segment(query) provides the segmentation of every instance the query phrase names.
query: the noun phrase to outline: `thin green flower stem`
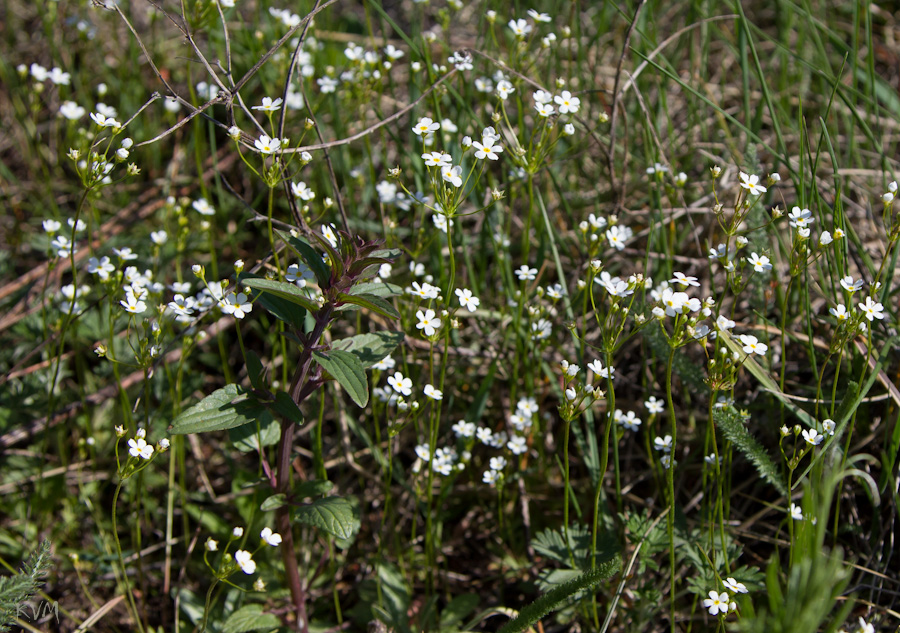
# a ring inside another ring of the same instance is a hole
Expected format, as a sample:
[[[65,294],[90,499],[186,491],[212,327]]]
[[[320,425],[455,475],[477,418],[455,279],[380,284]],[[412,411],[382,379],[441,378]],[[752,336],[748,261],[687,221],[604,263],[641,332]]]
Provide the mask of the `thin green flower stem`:
[[[818,420],[818,414],[819,406],[823,391],[822,387],[824,380],[824,376],[826,369],[833,354],[830,350],[824,361],[820,373],[818,371],[816,396],[813,417]],[[836,384],[836,380],[834,384]]]
[[[529,172],[527,176],[528,207],[526,212],[521,249],[522,249],[522,259],[523,263],[527,264],[531,245],[530,234],[534,204],[534,190],[533,186],[534,174]]]
[[[851,415],[849,424],[849,428],[846,433],[846,438],[842,455],[840,469],[843,470],[846,465],[859,408],[858,406]],[[873,337],[871,323],[867,329],[867,354],[860,370],[860,374],[857,380],[857,390],[862,385],[872,356],[872,349]],[[838,489],[835,498],[835,510],[833,532],[833,537],[835,542],[837,541],[843,483],[844,479],[841,479],[838,485]],[[835,406],[834,400],[837,382],[837,376],[833,387],[832,404],[832,412]]]
[[[670,624],[672,633],[676,633],[675,612],[675,599],[676,579],[675,570],[676,564],[674,538],[674,507],[675,503],[674,488],[674,455],[676,444],[676,436],[677,432],[673,396],[672,381],[673,367],[676,347],[670,343],[670,350],[666,366],[666,392],[667,406],[670,422],[670,431],[672,438],[672,449],[669,467],[666,471],[666,475],[670,510],[667,516],[667,528],[669,544],[670,574]]]
[[[126,596],[139,633],[143,633],[144,629],[134,599],[128,578],[117,529],[117,504],[119,495],[123,485],[124,481],[120,480],[117,485],[114,493],[111,516],[112,524],[112,529],[118,562],[122,573]]]
[[[836,394],[840,373],[844,351],[844,347],[842,346],[838,354],[838,358],[836,362],[835,375],[832,386],[831,401],[830,417],[833,418],[835,414],[836,404]]]
[[[314,466],[316,474],[316,478],[322,480],[327,480],[327,474],[324,462],[323,437],[323,427],[325,407],[325,396],[323,388],[321,395],[317,424],[314,430],[314,444],[313,448],[314,458]]]
[[[564,514],[563,529],[566,542],[567,551],[569,555],[570,563],[573,569],[577,569],[574,554],[569,536],[569,501],[570,489],[569,485],[570,479],[569,452],[569,440],[571,421],[567,416],[564,421],[563,456],[564,478]]]
[[[786,343],[787,337],[786,328],[788,312],[788,307],[790,300],[791,287],[795,277],[792,274],[789,279],[784,293],[781,297],[781,321],[780,326],[781,340],[780,342],[782,353],[779,381],[779,388],[783,393],[786,377],[787,358],[786,357]],[[783,401],[779,400],[780,422],[783,426],[785,419],[785,409]]]
[[[718,524],[722,551],[726,572],[730,572],[730,563],[728,555],[724,520],[725,516],[724,503],[723,479],[717,442],[715,428],[714,415],[713,417],[715,399],[717,392],[713,391],[710,396],[708,407],[708,417],[712,443],[713,453],[715,458],[714,469],[717,491],[717,495],[715,507],[715,513],[718,517]],[[713,549],[713,555],[715,555],[715,550]]]
[[[205,633],[207,627],[209,615],[212,603],[212,595],[215,588],[218,583],[218,578],[214,578],[207,592],[205,602],[203,619],[199,633]]]
[[[787,516],[789,536],[789,541],[790,545],[789,550],[789,568],[792,569],[794,562],[794,520],[791,514],[791,498],[789,494],[786,501],[787,511]],[[787,488],[789,492],[792,488],[792,481],[794,469],[791,465],[793,459],[789,461],[789,465],[787,481]]]

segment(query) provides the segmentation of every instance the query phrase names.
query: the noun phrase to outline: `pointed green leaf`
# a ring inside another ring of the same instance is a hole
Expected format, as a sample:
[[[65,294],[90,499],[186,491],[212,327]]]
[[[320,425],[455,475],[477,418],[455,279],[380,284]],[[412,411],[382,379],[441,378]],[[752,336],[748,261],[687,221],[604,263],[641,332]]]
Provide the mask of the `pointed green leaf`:
[[[364,368],[368,368],[385,358],[399,345],[404,341],[406,335],[402,332],[388,331],[383,331],[357,335],[332,343],[332,348],[350,352],[359,358]]]
[[[252,631],[266,630],[267,631],[281,627],[281,621],[274,615],[270,613],[264,613],[262,605],[252,604],[243,607],[231,614],[225,623],[222,629],[222,633],[246,633]]]
[[[253,396],[233,383],[215,391],[200,402],[184,411],[173,420],[170,430],[171,434],[183,434],[224,430],[237,427],[254,422],[266,413],[265,407]]]
[[[286,505],[286,496],[283,492],[270,496],[265,499],[260,506],[261,511],[272,511]]]
[[[402,294],[403,290],[400,286],[384,282],[366,282],[356,284],[348,290],[348,294],[354,295],[369,294],[384,298]]]
[[[247,350],[246,357],[248,377],[254,389],[262,389],[264,386],[263,376],[264,368],[258,355],[253,350]]]
[[[369,396],[367,378],[361,361],[352,353],[340,350],[330,350],[326,352],[313,352],[313,359],[343,387],[358,406],[363,407],[367,404]]]
[[[299,425],[303,420],[302,412],[297,405],[286,392],[280,391],[275,394],[275,401],[267,404],[270,410],[289,421]]]
[[[358,530],[360,523],[353,506],[346,498],[334,496],[316,500],[310,504],[297,508],[294,514],[295,521],[314,526],[339,539],[348,539]]]
[[[342,293],[338,294],[338,311],[343,310],[350,309],[347,304],[350,304],[366,308],[388,318],[399,319],[400,315],[391,303],[380,297],[371,294],[353,295]]]
[[[244,278],[240,283],[253,289],[272,294],[302,307],[311,312],[316,312],[319,308],[318,304],[308,297],[306,292],[292,283],[274,280],[258,278]]]

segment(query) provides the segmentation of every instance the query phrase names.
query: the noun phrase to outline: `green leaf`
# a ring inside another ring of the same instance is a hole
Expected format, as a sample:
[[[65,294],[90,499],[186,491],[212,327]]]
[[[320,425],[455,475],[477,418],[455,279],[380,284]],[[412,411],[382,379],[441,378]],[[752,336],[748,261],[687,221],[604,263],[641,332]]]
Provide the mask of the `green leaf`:
[[[440,630],[453,630],[459,628],[459,624],[474,611],[480,600],[480,595],[473,593],[469,593],[455,596],[440,613]]]
[[[258,278],[244,278],[240,283],[253,289],[272,294],[297,305],[311,312],[316,312],[319,308],[318,304],[308,297],[306,292],[292,283],[274,280]]]
[[[358,406],[363,407],[367,404],[369,395],[366,375],[361,361],[352,353],[340,350],[330,350],[326,352],[313,351],[313,358],[322,368],[337,380]]]
[[[297,508],[294,515],[294,521],[316,527],[333,536],[340,539],[348,539],[359,529],[360,523],[353,505],[345,498],[334,496],[322,499],[318,499],[309,504]]]
[[[304,331],[304,322],[307,311],[293,302],[271,293],[251,289],[251,298],[255,304],[260,305],[272,315],[289,325],[293,329]],[[244,283],[249,280],[260,278],[248,273],[242,273],[239,278],[239,285],[251,285]]]
[[[222,633],[245,633],[250,631],[269,630],[277,628],[281,626],[280,620],[274,615],[270,613],[264,613],[262,605],[252,604],[243,607],[231,614],[225,623],[222,629]]]
[[[290,235],[290,233],[283,231],[277,231],[277,233],[298,255],[310,269],[316,277],[320,288],[327,288],[329,285],[331,273],[329,268],[322,259],[321,255],[304,239]]]
[[[271,511],[286,505],[286,496],[283,492],[273,495],[268,497],[261,503],[260,508],[263,511]]]
[[[263,410],[260,416],[258,429],[256,424],[252,423],[229,429],[229,437],[235,448],[242,452],[259,451],[260,443],[264,447],[276,444],[280,437],[280,429],[269,411]]]
[[[499,633],[520,633],[530,628],[539,620],[549,613],[559,609],[568,604],[569,600],[578,594],[589,590],[618,571],[620,566],[620,559],[616,557],[590,570],[585,572],[576,578],[558,586],[554,589],[546,593],[537,600],[520,611],[518,617],[508,622],[499,629]]]
[[[404,341],[406,335],[402,332],[390,331],[382,331],[357,335],[337,341],[332,344],[333,348],[349,352],[358,357],[364,368],[368,368],[385,358],[400,344]]]
[[[258,355],[253,350],[247,350],[246,356],[247,370],[249,379],[254,389],[261,389],[265,386],[263,378],[264,368]]]
[[[316,479],[303,482],[296,486],[293,494],[297,499],[316,497],[331,491],[335,485],[331,482],[326,480],[320,480]]]
[[[398,295],[403,292],[402,288],[396,285],[384,282],[380,283],[376,282],[365,282],[356,284],[348,290],[348,294],[355,295],[369,294],[384,298]]]
[[[789,496],[787,488],[775,463],[759,442],[751,435],[743,423],[742,416],[732,407],[725,407],[713,410],[713,417],[717,427],[721,429],[726,438],[755,466],[760,475],[774,486],[782,495]]]
[[[351,295],[344,293],[339,293],[337,299],[338,311],[350,309],[350,305],[362,307],[366,308],[388,318],[399,319],[400,315],[391,303],[382,298],[372,294]]]
[[[174,419],[170,428],[170,434],[185,434],[224,430],[242,426],[254,422],[266,413],[264,406],[260,404],[256,398],[235,384],[229,384],[215,391],[195,405],[187,409]]]
[[[275,401],[267,404],[270,410],[289,421],[299,425],[303,420],[303,416],[301,411],[297,405],[286,392],[280,391],[275,394]]]

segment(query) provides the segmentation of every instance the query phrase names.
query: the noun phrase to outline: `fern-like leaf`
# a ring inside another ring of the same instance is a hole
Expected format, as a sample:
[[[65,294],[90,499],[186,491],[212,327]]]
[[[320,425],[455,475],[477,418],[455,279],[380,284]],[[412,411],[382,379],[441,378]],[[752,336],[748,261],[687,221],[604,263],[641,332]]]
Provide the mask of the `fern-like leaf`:
[[[753,463],[760,475],[777,489],[783,495],[788,496],[788,490],[776,464],[758,441],[752,436],[744,425],[740,414],[731,406],[714,410],[713,416],[717,426],[731,443],[748,459]]]
[[[50,542],[45,539],[23,564],[21,573],[12,576],[0,577],[0,633],[9,631],[22,609],[22,605],[29,601],[37,592],[44,581],[44,577],[49,569],[51,561],[50,554]]]
[[[520,633],[528,629],[547,614],[564,606],[571,597],[583,591],[589,590],[618,571],[620,567],[620,559],[616,557],[590,570],[570,581],[563,584],[548,592],[520,611],[518,617],[508,622],[500,629],[498,633]]]

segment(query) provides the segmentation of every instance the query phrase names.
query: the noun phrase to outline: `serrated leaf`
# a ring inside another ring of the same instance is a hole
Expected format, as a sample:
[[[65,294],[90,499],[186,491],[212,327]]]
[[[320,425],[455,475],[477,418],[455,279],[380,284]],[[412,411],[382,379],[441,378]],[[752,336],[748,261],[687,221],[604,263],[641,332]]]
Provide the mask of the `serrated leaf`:
[[[256,424],[252,423],[229,429],[229,437],[235,448],[242,452],[248,452],[260,450],[260,442],[263,447],[276,444],[280,437],[280,429],[269,411],[262,411],[259,420],[259,429]]]
[[[275,394],[275,401],[267,404],[270,410],[289,421],[299,425],[303,420],[303,416],[301,411],[297,405],[286,392],[280,391]]]
[[[356,284],[348,290],[348,294],[354,295],[369,294],[384,298],[398,295],[402,293],[403,289],[399,286],[385,282],[366,282]]]
[[[254,396],[245,392],[237,384],[230,384],[215,391],[195,405],[187,409],[174,419],[170,428],[170,434],[185,434],[225,430],[256,422],[266,411]]]
[[[269,630],[280,627],[282,622],[274,615],[270,613],[264,613],[262,605],[253,604],[245,606],[231,614],[223,626],[222,633],[246,633],[250,631]]]
[[[725,407],[713,410],[713,418],[718,428],[722,430],[724,436],[754,465],[761,476],[770,483],[783,495],[790,496],[777,466],[759,442],[752,436],[744,425],[740,414],[732,407]]]
[[[581,593],[590,590],[602,581],[616,573],[620,567],[620,559],[616,557],[590,570],[586,571],[575,579],[558,586],[552,590],[546,593],[531,604],[520,610],[518,617],[508,622],[499,629],[499,633],[520,633],[528,629],[544,616],[568,604],[569,600]]]
[[[338,294],[338,311],[343,310],[350,309],[348,304],[366,308],[388,318],[399,319],[400,315],[391,303],[382,298],[372,294],[368,294],[352,295],[344,293]]]
[[[358,406],[363,407],[367,404],[369,395],[366,374],[361,362],[354,354],[340,350],[330,350],[326,352],[313,351],[313,359],[327,372],[343,387]]]
[[[251,288],[262,292],[271,294],[295,304],[311,312],[316,312],[319,308],[318,304],[308,297],[306,292],[292,283],[274,280],[258,278],[244,278],[240,283]]]
[[[333,348],[349,352],[358,357],[364,368],[368,368],[384,359],[399,345],[405,340],[404,332],[386,331],[381,331],[357,335],[337,341],[332,344]]]
[[[268,497],[261,503],[260,508],[263,511],[271,511],[281,507],[287,504],[285,493],[277,493],[279,494],[272,495]]]
[[[346,498],[334,496],[322,499],[318,499],[309,504],[297,508],[294,514],[294,521],[316,527],[333,536],[340,539],[348,539],[359,529],[360,523],[353,506]]]
[[[278,235],[291,247],[310,269],[316,277],[320,288],[328,288],[330,281],[331,271],[320,255],[307,241],[283,231],[277,231]]]

